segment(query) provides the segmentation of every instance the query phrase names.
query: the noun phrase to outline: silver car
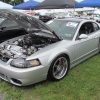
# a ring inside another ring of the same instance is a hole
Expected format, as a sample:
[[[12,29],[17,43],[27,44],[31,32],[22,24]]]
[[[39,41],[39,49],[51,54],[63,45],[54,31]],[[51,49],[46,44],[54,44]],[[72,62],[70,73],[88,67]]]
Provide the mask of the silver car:
[[[87,59],[92,56],[100,52],[100,29],[99,24],[91,20],[71,18],[63,19],[56,19],[49,21],[46,26],[43,22],[42,22],[30,16],[29,16],[11,11],[1,11],[0,14],[3,17],[5,17],[10,20],[19,25],[19,29],[17,26],[17,32],[15,35],[19,33],[20,34],[15,37],[11,37],[10,39],[7,39],[0,44],[0,78],[8,82],[18,86],[24,86],[34,84],[41,81],[45,80],[49,78],[54,81],[56,81],[60,80],[66,76],[68,72],[68,70]],[[10,32],[13,32],[12,28],[11,30],[10,28]],[[12,36],[14,34],[12,34],[8,36]],[[9,27],[9,22],[8,25]]]

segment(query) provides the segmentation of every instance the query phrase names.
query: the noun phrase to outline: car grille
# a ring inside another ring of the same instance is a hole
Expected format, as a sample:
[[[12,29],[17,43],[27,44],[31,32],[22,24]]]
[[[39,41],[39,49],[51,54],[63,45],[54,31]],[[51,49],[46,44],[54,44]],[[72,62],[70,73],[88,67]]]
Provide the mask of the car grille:
[[[7,62],[10,58],[8,56],[1,54],[0,55],[0,59],[5,62]]]

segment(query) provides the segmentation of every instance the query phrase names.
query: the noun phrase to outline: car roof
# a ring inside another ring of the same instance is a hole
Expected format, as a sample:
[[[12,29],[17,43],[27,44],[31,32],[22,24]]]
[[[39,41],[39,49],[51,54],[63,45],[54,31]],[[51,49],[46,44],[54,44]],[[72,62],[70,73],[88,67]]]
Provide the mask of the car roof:
[[[77,18],[73,17],[75,18],[68,18],[58,19],[54,19],[54,20],[58,20],[69,21],[73,21],[78,22],[87,21],[85,20],[90,21],[88,19],[84,18]]]

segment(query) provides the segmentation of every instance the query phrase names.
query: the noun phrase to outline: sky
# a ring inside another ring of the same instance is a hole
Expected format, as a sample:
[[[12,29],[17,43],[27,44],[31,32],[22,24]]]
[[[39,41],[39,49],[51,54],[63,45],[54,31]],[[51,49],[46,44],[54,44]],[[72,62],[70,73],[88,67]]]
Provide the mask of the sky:
[[[74,1],[81,2],[85,0],[83,0],[76,0]],[[45,0],[33,0],[36,1],[41,2]],[[24,0],[25,2],[29,0]]]
[[[85,0],[74,0],[78,2],[84,1]],[[41,2],[45,0],[36,0],[34,1],[38,1]],[[27,1],[29,0],[25,0],[23,1]]]
[[[36,1],[41,2],[45,0],[33,0]],[[29,0],[24,0],[25,2]]]

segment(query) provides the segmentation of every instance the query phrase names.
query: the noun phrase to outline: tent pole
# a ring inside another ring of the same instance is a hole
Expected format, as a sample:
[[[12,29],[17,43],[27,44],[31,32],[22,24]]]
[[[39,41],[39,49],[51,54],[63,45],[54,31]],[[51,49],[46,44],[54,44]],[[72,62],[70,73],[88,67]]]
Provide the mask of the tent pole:
[[[95,8],[94,6],[93,15],[93,21],[94,19],[94,14]]]
[[[75,7],[74,5],[73,17],[74,17]]]
[[[53,10],[53,15],[54,13],[54,8]]]
[[[66,14],[67,10],[65,7],[65,12]]]
[[[30,15],[31,13],[31,7],[30,9]]]
[[[73,16],[74,18],[75,7],[76,3],[74,6]]]

